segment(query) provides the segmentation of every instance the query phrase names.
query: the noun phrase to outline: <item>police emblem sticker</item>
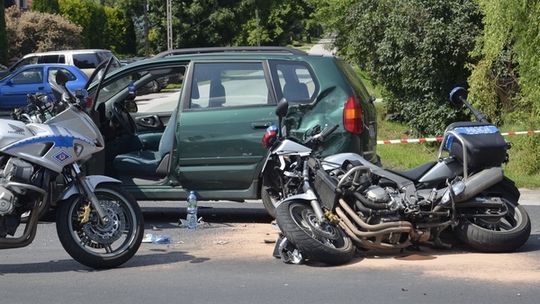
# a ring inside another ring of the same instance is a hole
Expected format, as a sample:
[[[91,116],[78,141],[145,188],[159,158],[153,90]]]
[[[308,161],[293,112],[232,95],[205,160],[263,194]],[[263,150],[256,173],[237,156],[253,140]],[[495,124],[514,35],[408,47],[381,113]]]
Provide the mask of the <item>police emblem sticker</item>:
[[[63,162],[70,158],[71,156],[67,153],[65,151],[61,151],[61,152],[54,156],[58,161]]]

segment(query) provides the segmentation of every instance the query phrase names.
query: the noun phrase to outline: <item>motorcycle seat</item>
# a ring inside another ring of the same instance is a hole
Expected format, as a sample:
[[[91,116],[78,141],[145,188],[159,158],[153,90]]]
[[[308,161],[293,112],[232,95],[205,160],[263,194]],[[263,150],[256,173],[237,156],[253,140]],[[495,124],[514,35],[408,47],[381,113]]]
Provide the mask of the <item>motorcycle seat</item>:
[[[432,161],[434,162],[429,162],[427,163],[406,171],[400,171],[388,169],[385,170],[387,170],[410,180],[416,182],[435,165],[438,162]]]

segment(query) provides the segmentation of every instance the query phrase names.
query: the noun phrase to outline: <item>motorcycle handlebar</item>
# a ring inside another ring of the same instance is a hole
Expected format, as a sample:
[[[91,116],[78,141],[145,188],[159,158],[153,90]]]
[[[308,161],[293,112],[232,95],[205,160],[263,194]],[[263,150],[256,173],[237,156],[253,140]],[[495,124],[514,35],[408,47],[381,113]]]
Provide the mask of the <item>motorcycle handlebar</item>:
[[[309,138],[305,141],[305,144],[311,144],[320,143],[324,142],[326,138],[336,130],[339,126],[338,124],[335,125],[329,128],[324,129],[323,131]]]
[[[324,139],[335,131],[335,130],[340,126],[337,124],[330,128],[327,128],[320,133],[319,135],[320,141],[324,141]]]

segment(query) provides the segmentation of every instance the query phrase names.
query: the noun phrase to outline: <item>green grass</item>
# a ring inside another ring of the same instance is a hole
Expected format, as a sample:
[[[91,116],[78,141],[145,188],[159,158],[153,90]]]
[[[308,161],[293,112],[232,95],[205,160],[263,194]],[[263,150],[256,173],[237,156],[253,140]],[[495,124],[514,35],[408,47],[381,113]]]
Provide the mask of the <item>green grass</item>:
[[[438,149],[438,145],[430,144],[389,144],[387,145],[378,145],[377,152],[381,159],[383,166],[389,168],[401,170],[409,169],[434,160],[437,158]],[[385,112],[383,103],[377,103],[376,105],[378,113],[378,140],[389,139],[397,139],[408,138],[407,134],[409,129],[407,126],[399,123],[387,121],[383,119],[384,114]]]

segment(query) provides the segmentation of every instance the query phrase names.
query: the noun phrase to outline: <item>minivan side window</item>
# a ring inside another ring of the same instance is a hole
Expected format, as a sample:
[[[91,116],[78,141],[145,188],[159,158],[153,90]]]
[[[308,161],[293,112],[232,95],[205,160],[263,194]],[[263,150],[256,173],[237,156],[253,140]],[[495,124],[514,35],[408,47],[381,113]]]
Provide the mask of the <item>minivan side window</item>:
[[[267,105],[271,103],[269,96],[270,96],[262,63],[235,63],[195,63],[192,79],[190,109],[207,108],[237,107],[246,106]]]
[[[313,100],[314,96],[318,89],[318,85],[308,65],[302,62],[275,61],[271,63],[271,68],[274,78],[274,82],[279,84],[276,89],[276,94],[278,95],[278,99],[284,98],[290,102],[310,102]]]
[[[65,63],[65,59],[64,55],[42,55],[44,56],[39,56],[38,59],[37,63]]]
[[[85,53],[81,54],[73,54],[73,59],[74,65],[81,69],[95,69],[100,62],[101,62],[97,55],[94,53]]]

